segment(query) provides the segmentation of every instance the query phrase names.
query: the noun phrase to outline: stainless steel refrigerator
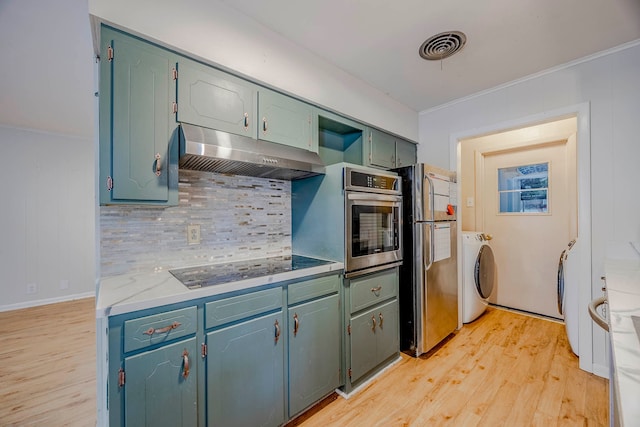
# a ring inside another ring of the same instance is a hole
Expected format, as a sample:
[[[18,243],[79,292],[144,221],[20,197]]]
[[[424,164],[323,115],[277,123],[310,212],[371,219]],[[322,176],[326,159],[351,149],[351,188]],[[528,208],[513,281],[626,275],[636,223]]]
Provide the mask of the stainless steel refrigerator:
[[[456,330],[458,323],[457,233],[456,218],[456,177],[454,172],[423,164],[418,164],[395,169],[403,179],[403,264],[400,270],[400,284],[399,293],[401,350],[415,357],[427,352]]]

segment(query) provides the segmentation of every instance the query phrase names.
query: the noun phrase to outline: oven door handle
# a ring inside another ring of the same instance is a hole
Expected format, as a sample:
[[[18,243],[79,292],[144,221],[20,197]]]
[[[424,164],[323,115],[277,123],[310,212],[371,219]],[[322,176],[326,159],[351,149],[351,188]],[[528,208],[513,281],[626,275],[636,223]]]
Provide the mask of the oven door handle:
[[[434,242],[434,228],[435,224],[433,222],[429,223],[422,223],[423,226],[427,226],[429,230],[429,255],[426,260],[424,268],[427,272],[432,266],[434,261],[434,251],[435,247]],[[425,248],[426,250],[426,246],[424,244]]]

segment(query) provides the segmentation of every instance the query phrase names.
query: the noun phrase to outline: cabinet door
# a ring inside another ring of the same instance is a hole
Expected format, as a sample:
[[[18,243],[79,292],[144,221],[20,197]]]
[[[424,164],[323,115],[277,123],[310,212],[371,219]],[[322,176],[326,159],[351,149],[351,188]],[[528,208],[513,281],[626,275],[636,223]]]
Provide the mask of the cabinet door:
[[[362,376],[399,351],[399,341],[398,318],[397,300],[393,299],[386,303],[353,317],[351,321],[350,349],[351,353],[351,383],[355,382]]]
[[[352,383],[356,381],[362,376],[375,367],[378,363],[376,352],[376,338],[375,331],[377,324],[374,311],[369,310],[352,318],[350,324],[351,328],[350,341],[351,358],[350,363],[350,379]]]
[[[125,413],[125,426],[171,427],[182,426],[188,427],[197,425],[197,366],[196,337],[125,358],[124,365],[126,382],[124,387]]]
[[[280,334],[283,323],[282,311],[228,327],[213,331],[207,334],[207,371],[206,380],[207,424],[213,426],[277,426],[283,423],[285,418],[284,407],[284,336]]]
[[[268,141],[296,147],[311,151],[318,152],[318,142],[313,137],[313,108],[309,105],[297,100],[266,89],[260,89],[258,97],[258,107],[259,121],[258,138]]]
[[[175,99],[175,83],[172,77],[175,61],[170,53],[154,46],[105,27],[102,33],[102,57],[100,72],[100,203],[177,204],[178,162],[178,151],[176,126],[172,111],[172,104]],[[112,52],[112,59],[107,58],[109,50]]]
[[[394,299],[388,303],[376,309],[373,313],[377,320],[376,339],[376,350],[378,361],[382,362],[395,354],[399,353],[399,324],[398,301]]]
[[[374,129],[370,129],[370,139],[369,143],[370,149],[369,161],[371,166],[376,166],[389,169],[395,167],[395,138],[391,135],[385,133]]]
[[[411,165],[417,163],[417,155],[416,150],[417,148],[415,144],[409,141],[404,140],[400,139],[396,139],[396,163],[395,167],[401,167]]]
[[[322,398],[340,385],[339,373],[340,367],[340,323],[339,300],[338,293],[330,296],[292,307],[288,309],[288,317],[289,332],[288,336],[289,350],[289,417],[295,415]]]
[[[185,60],[179,62],[178,87],[178,105],[177,120],[179,121],[236,134],[255,137],[256,133],[257,95],[256,86],[221,71],[190,61]]]

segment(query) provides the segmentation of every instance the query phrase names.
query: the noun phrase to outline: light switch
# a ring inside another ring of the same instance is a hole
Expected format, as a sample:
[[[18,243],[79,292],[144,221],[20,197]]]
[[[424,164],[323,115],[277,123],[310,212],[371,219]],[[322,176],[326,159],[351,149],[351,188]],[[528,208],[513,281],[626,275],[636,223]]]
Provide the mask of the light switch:
[[[466,207],[474,207],[474,198],[472,197],[467,197],[466,202]]]

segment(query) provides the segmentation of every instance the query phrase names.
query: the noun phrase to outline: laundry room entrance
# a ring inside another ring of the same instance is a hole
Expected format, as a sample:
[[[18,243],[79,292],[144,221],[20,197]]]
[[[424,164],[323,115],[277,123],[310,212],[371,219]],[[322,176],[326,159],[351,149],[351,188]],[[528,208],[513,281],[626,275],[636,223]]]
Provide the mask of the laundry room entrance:
[[[577,237],[577,193],[576,144],[577,122],[575,117],[461,141],[461,218],[463,231],[477,231],[491,237],[489,243],[495,255],[496,281],[489,299],[490,303],[559,319],[563,317],[558,308],[557,277],[559,257],[569,242]]]

